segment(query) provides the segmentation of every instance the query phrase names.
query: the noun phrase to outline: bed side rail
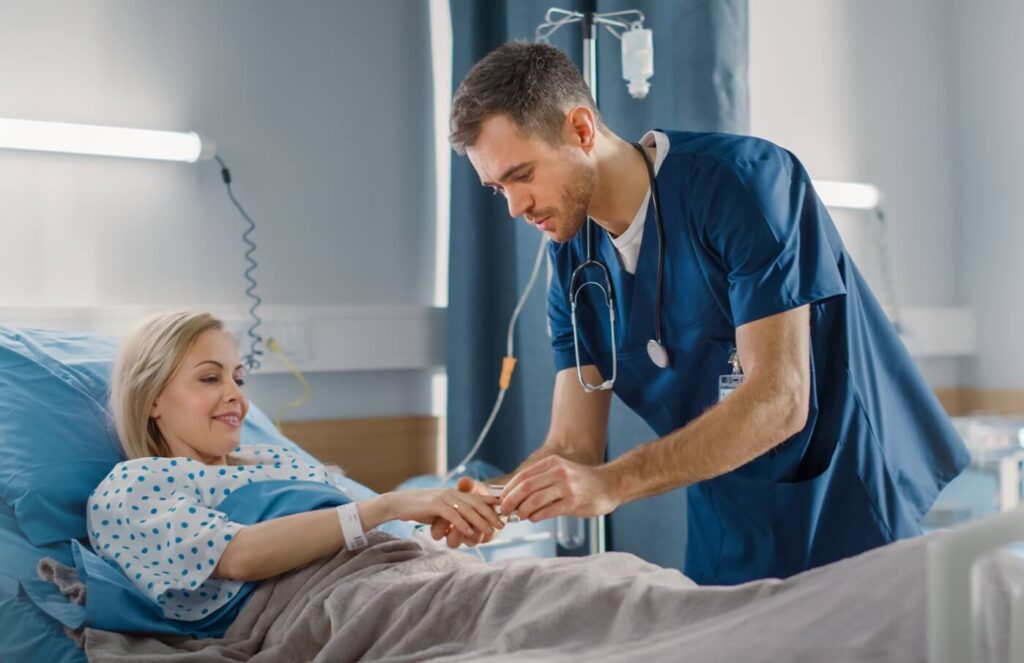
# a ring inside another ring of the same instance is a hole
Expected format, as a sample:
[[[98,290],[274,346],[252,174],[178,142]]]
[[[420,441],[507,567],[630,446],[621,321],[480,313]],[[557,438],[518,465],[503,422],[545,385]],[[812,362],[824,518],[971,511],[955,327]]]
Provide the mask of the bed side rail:
[[[977,660],[975,625],[980,613],[980,604],[976,584],[972,582],[972,567],[979,557],[988,552],[1014,542],[1024,540],[1024,505],[1008,512],[988,517],[933,535],[926,552],[928,655],[929,663],[963,663]],[[1015,641],[1014,661],[1024,663],[1020,658],[1024,653]]]

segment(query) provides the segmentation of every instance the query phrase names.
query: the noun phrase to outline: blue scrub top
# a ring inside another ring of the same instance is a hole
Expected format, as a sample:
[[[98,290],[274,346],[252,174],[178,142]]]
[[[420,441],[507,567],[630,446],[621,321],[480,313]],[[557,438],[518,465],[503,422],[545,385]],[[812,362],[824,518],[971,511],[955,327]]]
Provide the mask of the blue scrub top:
[[[680,428],[718,402],[718,376],[729,373],[737,326],[808,304],[811,311],[811,386],[809,416],[804,429],[772,450],[729,473],[688,487],[688,532],[685,572],[702,584],[733,584],[764,577],[786,577],[920,532],[919,522],[942,488],[968,464],[969,454],[846,250],[826,209],[814,192],[808,174],[794,155],[765,140],[734,135],[666,131],[671,147],[656,177],[666,232],[662,331],[671,366],[659,370],[647,357],[646,342],[653,337],[658,244],[653,206],[649,207],[636,275],[624,272],[607,233],[594,226],[594,254],[610,268],[615,294],[619,369],[613,392],[662,436]],[[585,230],[568,242],[550,244],[553,274],[547,303],[557,370],[575,367],[568,287],[573,271],[585,258]],[[607,307],[596,288],[585,288],[577,305],[582,364],[595,364],[604,376],[612,374]]]

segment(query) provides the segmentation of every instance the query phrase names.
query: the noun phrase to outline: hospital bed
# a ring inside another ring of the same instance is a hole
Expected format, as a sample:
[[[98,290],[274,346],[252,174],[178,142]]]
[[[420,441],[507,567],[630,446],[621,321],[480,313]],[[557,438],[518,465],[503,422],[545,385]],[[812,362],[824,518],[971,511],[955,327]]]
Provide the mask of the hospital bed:
[[[523,560],[485,564],[455,553],[422,551],[416,543],[376,536],[369,547],[353,553],[341,552],[333,558],[261,584],[222,640],[169,640],[85,629],[88,651],[92,660],[141,660],[160,653],[165,661],[211,662],[227,657],[240,661],[259,653],[261,661],[310,660],[526,660],[679,661],[711,663],[754,660],[815,661],[1008,661],[1020,651],[1007,629],[1024,572],[1020,558],[1004,555],[985,560],[974,575],[978,610],[971,616],[969,591],[962,593],[955,578],[971,577],[965,558],[948,567],[931,563],[935,544],[944,533],[889,545],[785,580],[763,580],[732,587],[696,587],[678,572],[651,566],[632,556],[611,553],[582,559]],[[933,577],[951,589],[945,596],[950,618],[933,630],[926,616]],[[940,636],[929,644],[927,634]]]
[[[765,580],[734,587],[695,587],[675,571],[658,569],[631,556],[612,554],[588,560],[504,561],[486,565],[467,556],[459,556],[472,572],[443,576],[435,567],[449,563],[449,557],[424,557],[420,574],[386,571],[397,582],[372,585],[339,578],[346,591],[367,596],[361,610],[411,582],[432,601],[416,623],[435,621],[437,629],[465,629],[451,635],[478,639],[474,649],[458,649],[458,642],[442,652],[451,660],[494,659],[569,660],[574,659],[723,661],[757,659],[948,661],[993,660],[1024,661],[1024,557],[991,551],[1024,537],[1024,509],[1017,510],[910,541],[904,541],[783,580]],[[86,656],[67,637],[58,618],[65,608],[51,601],[45,612],[39,604],[35,566],[44,555],[72,565],[69,540],[84,528],[84,500],[96,482],[84,475],[105,473],[118,459],[103,408],[114,344],[80,334],[0,328],[0,478],[0,661],[82,662]],[[491,588],[476,611],[456,604],[454,616],[443,614],[453,599],[441,600],[446,582],[475,583]],[[255,443],[295,444],[279,435],[257,408],[252,408],[244,437]],[[416,656],[377,642],[382,658],[416,660]],[[373,493],[363,485],[340,479],[355,500]],[[402,610],[383,610],[376,623],[391,619],[400,633]],[[131,646],[167,645],[140,637]],[[399,538],[381,545],[409,546]]]

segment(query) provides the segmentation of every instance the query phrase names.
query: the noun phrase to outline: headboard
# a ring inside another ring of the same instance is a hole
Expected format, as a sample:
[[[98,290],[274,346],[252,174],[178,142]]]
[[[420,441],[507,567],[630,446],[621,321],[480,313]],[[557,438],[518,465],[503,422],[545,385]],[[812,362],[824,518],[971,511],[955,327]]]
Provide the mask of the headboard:
[[[379,492],[388,491],[412,476],[437,473],[439,438],[441,428],[439,418],[432,416],[402,416],[398,417],[343,419],[286,422],[282,424],[283,433],[321,461],[341,467],[347,475]]]

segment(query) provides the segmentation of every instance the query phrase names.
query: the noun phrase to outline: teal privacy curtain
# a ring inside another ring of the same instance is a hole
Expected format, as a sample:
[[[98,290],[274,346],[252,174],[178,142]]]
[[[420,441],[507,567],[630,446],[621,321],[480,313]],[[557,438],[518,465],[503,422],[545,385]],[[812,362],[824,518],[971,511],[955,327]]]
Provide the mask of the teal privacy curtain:
[[[655,72],[647,99],[631,99],[621,76],[621,43],[602,29],[598,35],[598,105],[607,124],[622,137],[635,140],[653,127],[743,133],[748,130],[747,48],[748,42],[747,0],[702,0],[566,1],[554,5],[534,0],[450,0],[453,32],[453,82],[456,87],[472,65],[494,48],[514,38],[531,40],[548,7],[602,13],[637,8],[646,15],[645,27],[653,29]],[[451,219],[447,353],[448,387],[448,455],[454,464],[469,450],[491,410],[496,394],[508,323],[518,297],[529,277],[540,238],[538,231],[510,217],[503,200],[482,187],[467,158],[455,157],[452,164]],[[503,407],[479,457],[509,472],[542,443],[549,423],[554,370],[546,323],[544,271],[520,318],[515,341],[519,363]],[[686,539],[685,491],[678,490],[622,507],[610,517],[607,549],[631,552],[660,565],[682,569]],[[615,399],[613,403],[607,456],[613,457],[654,436],[645,423]],[[582,67],[582,34],[579,24],[563,27],[549,40]]]

